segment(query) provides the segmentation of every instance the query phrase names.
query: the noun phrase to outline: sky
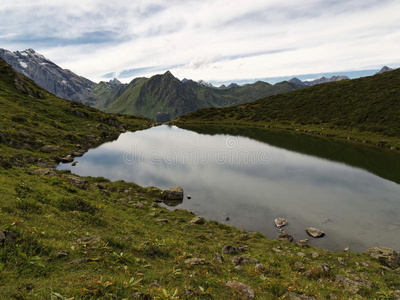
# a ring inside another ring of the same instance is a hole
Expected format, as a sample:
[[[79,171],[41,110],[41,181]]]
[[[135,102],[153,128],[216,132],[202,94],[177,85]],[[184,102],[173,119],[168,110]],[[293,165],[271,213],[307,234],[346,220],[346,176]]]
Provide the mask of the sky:
[[[0,47],[13,51],[32,48],[60,66],[96,82],[116,77],[123,82],[128,82],[137,77],[148,77],[170,71],[180,79],[187,78],[211,82],[215,85],[232,82],[243,83],[264,80],[272,83],[296,76],[302,80],[317,78],[322,75],[339,75],[352,74],[350,78],[371,74],[385,65],[395,68],[400,67],[400,0],[253,0],[249,1],[237,0],[106,0],[2,0],[0,7]]]

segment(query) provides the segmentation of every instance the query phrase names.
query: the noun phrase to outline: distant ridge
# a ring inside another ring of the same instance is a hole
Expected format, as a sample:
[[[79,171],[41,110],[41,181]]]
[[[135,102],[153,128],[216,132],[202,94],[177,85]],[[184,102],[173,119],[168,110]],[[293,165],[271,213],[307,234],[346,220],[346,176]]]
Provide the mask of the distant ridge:
[[[344,80],[346,80],[350,79],[349,77],[345,76],[333,76],[329,78],[324,77],[310,81],[301,81],[300,79],[296,78],[292,78],[292,79],[288,81],[299,85],[312,86],[319,84]]]
[[[382,68],[379,72],[375,73],[377,74],[381,74],[389,71],[393,71],[393,69],[388,67],[389,66],[385,66],[383,67]]]

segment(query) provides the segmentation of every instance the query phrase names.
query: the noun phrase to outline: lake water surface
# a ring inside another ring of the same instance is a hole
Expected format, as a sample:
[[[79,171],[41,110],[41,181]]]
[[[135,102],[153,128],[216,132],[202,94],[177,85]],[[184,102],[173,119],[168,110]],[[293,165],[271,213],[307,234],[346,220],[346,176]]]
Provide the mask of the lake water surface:
[[[68,169],[77,174],[85,176],[101,176],[114,180],[123,180],[136,183],[142,186],[154,186],[164,189],[180,185],[191,199],[186,199],[175,207],[193,211],[198,215],[251,231],[260,231],[270,238],[276,238],[278,232],[274,225],[274,218],[281,217],[288,219],[289,223],[284,229],[297,240],[308,238],[305,229],[310,226],[322,229],[327,235],[322,239],[312,239],[311,244],[327,249],[342,250],[347,247],[354,251],[360,252],[374,246],[384,246],[400,250],[400,155],[386,151],[304,135],[255,129],[193,127],[189,130],[163,125],[146,130],[122,134],[117,140],[88,151],[83,157],[77,158],[78,163],[75,167],[60,164],[59,169]]]

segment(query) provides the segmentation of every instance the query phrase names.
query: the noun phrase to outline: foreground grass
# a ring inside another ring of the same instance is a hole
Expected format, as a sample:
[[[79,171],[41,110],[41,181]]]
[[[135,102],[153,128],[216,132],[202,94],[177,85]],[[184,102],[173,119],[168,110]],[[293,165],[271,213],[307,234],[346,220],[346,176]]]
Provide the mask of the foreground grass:
[[[293,92],[269,97],[250,103],[233,107],[214,109],[202,109],[180,117],[173,122],[177,124],[216,124],[269,127],[280,129],[295,130],[308,133],[346,139],[392,148],[400,148],[400,120],[398,116],[400,112],[400,104],[399,100],[400,90],[398,83],[400,79],[400,69],[386,73],[358,79],[335,82],[319,85]]]
[[[142,188],[132,183],[120,182],[110,182],[103,178],[87,178],[88,184],[83,188],[76,187],[67,172],[52,171],[45,175],[35,166],[5,170],[0,169],[2,195],[0,202],[1,230],[16,233],[15,241],[0,246],[1,287],[0,299],[100,299],[130,299],[137,296],[147,299],[242,299],[241,294],[225,286],[226,281],[234,280],[242,282],[252,287],[258,299],[277,299],[289,291],[322,299],[335,298],[348,300],[355,295],[335,283],[336,276],[342,274],[348,277],[373,282],[374,288],[364,287],[357,293],[364,298],[395,299],[393,292],[400,289],[399,274],[371,260],[367,255],[352,253],[339,253],[267,239],[261,234],[247,232],[211,221],[198,225],[188,224],[195,215],[183,210],[170,211],[155,203],[161,200],[161,192],[154,188]],[[247,246],[247,252],[234,254],[222,254],[224,263],[213,261],[213,253],[220,253],[224,245]],[[236,255],[255,258],[266,267],[262,271],[255,268],[256,263],[242,264],[240,271],[231,260]],[[184,262],[190,258],[205,258],[205,264],[193,265]],[[329,265],[329,271],[323,271],[319,266],[324,263]],[[70,255],[57,254],[64,250],[68,251]],[[317,253],[319,257],[313,258],[313,253]]]
[[[142,188],[133,183],[111,182],[104,178],[82,178],[63,171],[55,171],[54,166],[63,156],[81,154],[89,148],[116,138],[123,131],[150,127],[152,123],[147,119],[104,114],[96,110],[51,96],[0,62],[0,102],[2,106],[0,124],[0,299],[244,299],[252,297],[225,285],[226,281],[238,281],[250,286],[258,299],[295,299],[301,295],[324,299],[396,299],[400,287],[399,272],[383,266],[365,254],[331,252],[303,245],[266,239],[262,234],[247,232],[212,221],[192,225],[193,214],[183,210],[168,210],[158,204],[163,198],[160,190],[153,188]],[[245,251],[231,254],[221,253],[224,245],[233,245]],[[357,286],[352,288],[336,280],[338,275],[343,275]]]

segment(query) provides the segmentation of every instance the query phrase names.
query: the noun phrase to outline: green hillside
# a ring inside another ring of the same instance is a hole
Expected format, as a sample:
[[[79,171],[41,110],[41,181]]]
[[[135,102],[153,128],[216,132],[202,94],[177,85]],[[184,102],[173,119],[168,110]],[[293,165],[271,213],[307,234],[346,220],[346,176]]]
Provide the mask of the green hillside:
[[[400,147],[400,121],[400,69],[393,71],[369,77],[322,84],[289,93],[272,96],[239,106],[216,109],[210,108],[201,110],[179,117],[174,123],[179,124],[202,123],[217,123],[268,126],[300,130],[319,134],[344,137],[359,140],[368,143],[378,143],[382,141],[381,145]]]
[[[267,239],[259,233],[251,233],[212,221],[197,218],[190,212],[183,210],[169,210],[159,205],[165,198],[157,188],[143,188],[135,184],[121,181],[113,182],[105,178],[81,177],[54,168],[60,159],[68,155],[79,156],[89,149],[109,140],[117,138],[120,132],[145,128],[154,125],[149,119],[105,114],[93,108],[58,98],[44,91],[0,60],[0,299],[49,299],[53,300],[78,299],[253,299],[397,299],[400,292],[399,270],[400,262],[381,259],[380,263],[367,254],[326,251],[302,244]]]
[[[229,89],[218,89],[205,86],[190,80],[184,83],[173,76],[169,71],[162,75],[156,75],[148,79],[144,78],[139,78],[135,79],[130,83],[113,87],[103,81],[92,90],[96,95],[96,99],[93,103],[96,108],[104,110],[105,112],[144,116],[159,122],[166,122],[186,113],[202,108],[211,107],[222,107],[240,104],[250,102],[260,98],[280,93],[283,93],[303,88],[302,86],[288,82],[284,82],[273,85],[263,82],[259,82]]]

